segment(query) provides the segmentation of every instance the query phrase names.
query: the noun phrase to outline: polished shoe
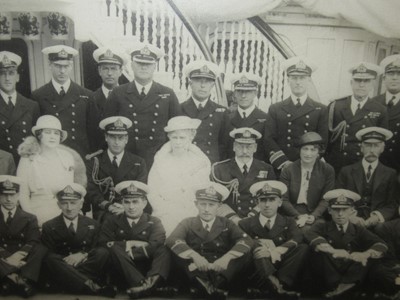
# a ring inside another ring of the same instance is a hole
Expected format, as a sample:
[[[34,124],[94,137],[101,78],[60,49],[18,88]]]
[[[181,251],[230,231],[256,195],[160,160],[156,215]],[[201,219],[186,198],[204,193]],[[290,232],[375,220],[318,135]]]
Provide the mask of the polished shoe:
[[[4,282],[1,282],[0,291],[1,289],[1,295],[3,296],[7,296],[13,294],[16,289],[16,284],[7,278],[2,281]]]
[[[197,288],[193,287],[191,288],[190,288],[189,292],[192,299],[201,299],[199,298],[203,299],[206,295],[205,291],[202,289]]]
[[[332,299],[345,296],[344,295],[344,294],[350,292],[355,286],[355,284],[353,283],[346,284],[344,283],[340,283],[333,291],[329,292],[324,295],[325,298]]]
[[[146,284],[147,282],[148,289],[152,289],[152,288],[157,286],[157,285],[161,280],[161,279],[160,275],[154,275],[152,276],[151,276],[145,279]]]
[[[118,291],[116,287],[112,285],[105,285],[97,290],[96,293],[97,295],[109,298],[115,298],[115,295],[116,297]]]
[[[127,291],[127,293],[130,299],[137,299],[148,296],[149,295],[149,291],[148,287],[146,283],[142,283],[144,284],[135,287],[129,288]]]
[[[210,299],[217,300],[224,300],[226,299],[228,295],[228,291],[226,290],[216,288],[213,293],[209,296]]]
[[[207,280],[203,279],[199,277],[196,277],[196,279],[202,288],[204,288],[205,292],[209,295],[212,295],[215,291],[216,289],[212,283]]]
[[[162,287],[157,287],[153,289],[152,294],[154,296],[158,297],[175,298],[178,294],[178,289],[174,287],[166,286]]]
[[[294,291],[286,290],[280,282],[278,278],[272,275],[271,274],[268,278],[268,285],[269,285],[271,289],[271,293],[281,298],[290,299],[296,299],[300,297],[300,293],[298,293]]]
[[[269,297],[270,295],[268,291],[267,290],[263,290],[255,288],[248,288],[246,292],[246,298],[249,299],[264,299]]]

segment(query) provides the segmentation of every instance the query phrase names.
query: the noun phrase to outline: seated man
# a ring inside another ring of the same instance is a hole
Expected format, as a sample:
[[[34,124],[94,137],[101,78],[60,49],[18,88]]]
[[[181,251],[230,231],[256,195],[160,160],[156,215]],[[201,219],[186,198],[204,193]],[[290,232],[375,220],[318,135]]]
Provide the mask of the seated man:
[[[216,297],[225,299],[228,293],[228,284],[232,279],[236,275],[244,268],[248,261],[250,252],[252,247],[252,240],[236,225],[231,221],[225,218],[217,216],[217,211],[222,202],[228,197],[229,192],[225,187],[220,184],[211,182],[203,184],[196,189],[195,194],[196,199],[195,204],[199,212],[198,216],[184,219],[178,225],[168,238],[166,243],[175,255],[179,267],[183,269],[193,285],[200,287],[200,290],[194,287],[190,289],[192,296],[198,296],[203,293],[206,296]]]
[[[0,175],[0,238],[0,287],[1,295],[5,296],[15,291],[24,297],[29,297],[35,294],[34,284],[38,279],[41,267],[42,260],[46,253],[46,249],[40,245],[40,233],[36,216],[23,211],[18,207],[20,182],[16,176]]]
[[[308,246],[301,243],[303,238],[300,229],[298,228],[294,219],[278,214],[278,209],[282,204],[282,196],[287,190],[286,185],[278,181],[262,181],[256,183],[251,186],[250,191],[257,200],[260,211],[260,213],[255,216],[241,220],[238,225],[251,237],[255,239],[256,245],[253,253],[255,269],[255,277],[261,290],[272,289],[271,292],[276,295],[296,296],[298,294],[292,290],[298,274],[307,254]]]
[[[243,218],[253,215],[257,213],[254,209],[256,206],[256,202],[252,197],[249,191],[250,186],[256,182],[267,180],[274,180],[276,177],[272,166],[260,160],[252,158],[258,147],[256,140],[261,138],[261,134],[257,131],[251,128],[243,127],[231,131],[230,136],[234,139],[233,150],[236,153],[234,158],[215,163],[212,167],[212,179],[217,182],[226,185],[231,191],[227,201],[221,205],[218,211],[218,215],[229,218],[236,224]]]
[[[88,212],[92,208],[94,218],[102,221],[106,211],[107,215],[116,214],[120,214],[124,212],[119,195],[115,194],[114,187],[120,182],[128,180],[137,180],[143,182],[147,182],[147,170],[145,160],[133,154],[125,149],[128,142],[128,129],[132,126],[132,122],[128,118],[120,116],[106,118],[99,123],[99,127],[104,131],[107,150],[100,150],[92,154],[87,156],[87,175],[88,181],[87,194],[85,198],[84,212]]]
[[[164,289],[156,289],[162,280],[166,280],[169,273],[170,261],[170,253],[164,244],[165,240],[165,230],[160,220],[143,212],[148,202],[147,195],[149,191],[146,184],[136,181],[122,181],[116,187],[116,192],[121,195],[124,213],[108,217],[103,224],[99,239],[99,243],[108,247],[111,257],[112,266],[115,272],[122,275],[127,284],[128,288],[127,292],[130,298],[134,299],[157,292]],[[171,292],[165,288],[164,291]]]
[[[108,261],[109,256],[107,250],[96,246],[97,239],[99,231],[99,225],[97,221],[79,214],[83,204],[83,198],[86,193],[84,187],[76,183],[72,183],[56,194],[58,205],[62,212],[60,215],[44,223],[42,229],[42,242],[49,250],[45,262],[48,269],[48,273],[54,277],[60,287],[67,292],[79,293],[111,297],[116,296],[116,288],[111,286],[101,286],[99,283],[105,266]]]
[[[341,296],[363,281],[369,266],[369,259],[380,258],[387,250],[387,246],[380,238],[363,227],[353,224],[349,221],[356,202],[360,200],[360,196],[352,191],[341,189],[328,191],[324,196],[329,205],[328,210],[333,220],[325,223],[315,223],[305,234],[306,239],[314,250],[313,255],[313,263],[314,273],[319,276],[330,291],[325,294],[326,299]]]
[[[355,204],[356,213],[350,219],[351,222],[368,228],[372,228],[384,222],[393,219],[397,214],[397,206],[396,202],[398,198],[399,192],[396,172],[395,170],[380,163],[379,158],[383,152],[385,147],[385,141],[389,140],[392,136],[392,132],[386,129],[378,127],[368,127],[358,131],[355,136],[361,143],[361,152],[363,155],[363,159],[356,163],[342,168],[338,176],[336,184],[338,188],[348,189],[361,195],[361,200]]]

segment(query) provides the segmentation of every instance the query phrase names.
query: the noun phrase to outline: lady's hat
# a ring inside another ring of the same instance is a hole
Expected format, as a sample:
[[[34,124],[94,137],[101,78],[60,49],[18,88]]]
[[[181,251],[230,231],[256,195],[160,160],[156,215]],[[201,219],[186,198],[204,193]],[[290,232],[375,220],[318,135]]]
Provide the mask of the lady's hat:
[[[296,144],[296,146],[300,148],[301,147],[308,145],[314,145],[319,144],[323,145],[324,144],[324,140],[322,138],[318,133],[314,132],[307,132],[301,136]]]
[[[37,121],[35,126],[32,127],[32,132],[36,137],[36,131],[43,129],[55,129],[60,131],[61,133],[61,142],[63,142],[67,137],[68,136],[67,131],[63,130],[62,129],[59,119],[54,116],[50,115],[44,115],[40,117],[39,117]]]
[[[170,132],[178,130],[191,129],[196,129],[200,126],[201,120],[197,119],[193,119],[189,117],[185,116],[176,116],[178,117],[174,117],[169,120],[167,125],[164,129],[165,132]]]

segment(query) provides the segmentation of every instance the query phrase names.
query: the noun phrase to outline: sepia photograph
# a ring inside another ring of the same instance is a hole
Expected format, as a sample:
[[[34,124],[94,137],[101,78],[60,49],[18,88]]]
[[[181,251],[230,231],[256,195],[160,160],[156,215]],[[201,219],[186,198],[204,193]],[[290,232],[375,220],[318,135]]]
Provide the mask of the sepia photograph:
[[[0,0],[0,299],[70,300],[83,299],[287,299],[400,300],[400,2],[395,0],[8,0]]]

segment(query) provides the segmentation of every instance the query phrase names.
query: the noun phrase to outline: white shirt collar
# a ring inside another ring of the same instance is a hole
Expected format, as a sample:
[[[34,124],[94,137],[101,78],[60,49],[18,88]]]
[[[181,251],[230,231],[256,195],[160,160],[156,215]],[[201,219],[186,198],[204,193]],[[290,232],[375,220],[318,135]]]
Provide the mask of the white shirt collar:
[[[399,102],[400,98],[400,92],[396,94],[393,94],[387,91],[386,92],[386,99],[385,103],[388,104],[389,102],[393,97],[394,96],[395,98],[393,102],[393,105],[395,105]]]
[[[262,227],[264,227],[268,220],[270,220],[270,224],[271,228],[273,227],[277,216],[277,215],[276,213],[273,217],[269,218],[266,217],[260,213],[259,216],[259,221]]]
[[[300,97],[296,96],[293,94],[291,94],[291,98],[294,105],[297,105],[297,99],[300,99],[301,106],[302,104],[303,106],[308,97],[308,94],[307,93],[305,94],[304,95]]]
[[[143,87],[144,87],[144,93],[147,95],[148,94],[151,87],[153,83],[153,81],[152,81],[146,85],[144,86],[140,84],[136,81],[134,81],[136,87],[140,95]]]
[[[253,105],[245,109],[243,109],[238,106],[238,112],[243,119],[243,112],[247,113],[246,114],[246,117],[249,117],[250,115],[254,110],[256,107],[254,103]]]
[[[207,223],[208,224],[209,230],[210,232],[213,225],[213,222],[214,224],[216,218],[215,218],[212,220],[207,222],[203,220],[200,218],[200,219],[202,223],[204,229]]]
[[[104,86],[104,83],[101,87],[103,93],[106,98],[108,98],[109,93],[113,90],[111,90],[109,89]]]
[[[207,105],[208,99],[207,97],[207,99],[202,101],[198,101],[197,98],[196,100],[192,94],[192,98],[197,108],[198,108],[199,104],[201,104],[203,108]]]
[[[358,107],[358,104],[360,104],[360,108],[361,110],[369,98],[367,97],[360,102],[361,101],[356,100],[354,96],[352,96],[351,99],[351,109],[354,115]]]
[[[236,156],[235,159],[235,160],[237,164],[242,172],[244,171],[243,166],[244,168],[244,163],[239,161]],[[246,164],[247,168],[247,172],[249,172],[250,169],[253,161],[253,158],[251,158]]]
[[[342,225],[343,227],[343,231],[345,234],[349,225],[349,222],[345,223],[347,224]],[[339,226],[341,225],[336,224],[337,229],[340,231],[340,227]]]
[[[117,165],[120,166],[121,161],[124,154],[124,151],[117,155],[114,155],[109,149],[107,149],[107,153],[110,160],[112,162],[114,158],[114,156],[116,156]]]
[[[133,227],[134,224],[135,226],[138,222],[140,218],[141,217],[137,218],[133,219],[133,218],[126,217],[127,220],[130,226]]]
[[[9,98],[10,96],[12,97],[11,100],[15,107],[16,102],[17,94],[17,92],[15,91],[10,95],[5,93],[4,91],[0,89],[0,94],[4,100],[7,105],[8,105]]]
[[[57,92],[59,94],[61,90],[61,86],[63,86],[65,92],[66,94],[70,86],[71,82],[71,80],[69,79],[63,84],[62,85],[57,82],[56,82],[53,77],[52,80],[51,79],[53,85]]]
[[[1,210],[3,214],[4,220],[5,221],[7,220],[9,211],[11,211],[12,214],[11,215],[12,219],[14,217],[16,210],[17,207],[15,207],[11,210],[9,210],[5,209],[2,205],[1,208]]]
[[[363,157],[362,161],[362,165],[365,172],[365,175],[368,171],[368,167],[371,165],[372,168],[371,173],[372,174],[376,168],[378,164],[379,160],[378,159],[376,160],[372,163],[367,162]]]
[[[77,230],[78,226],[78,215],[75,219],[71,220],[68,219],[63,216],[63,218],[67,228],[69,228],[70,224],[70,223],[74,223],[73,224],[75,231]]]

